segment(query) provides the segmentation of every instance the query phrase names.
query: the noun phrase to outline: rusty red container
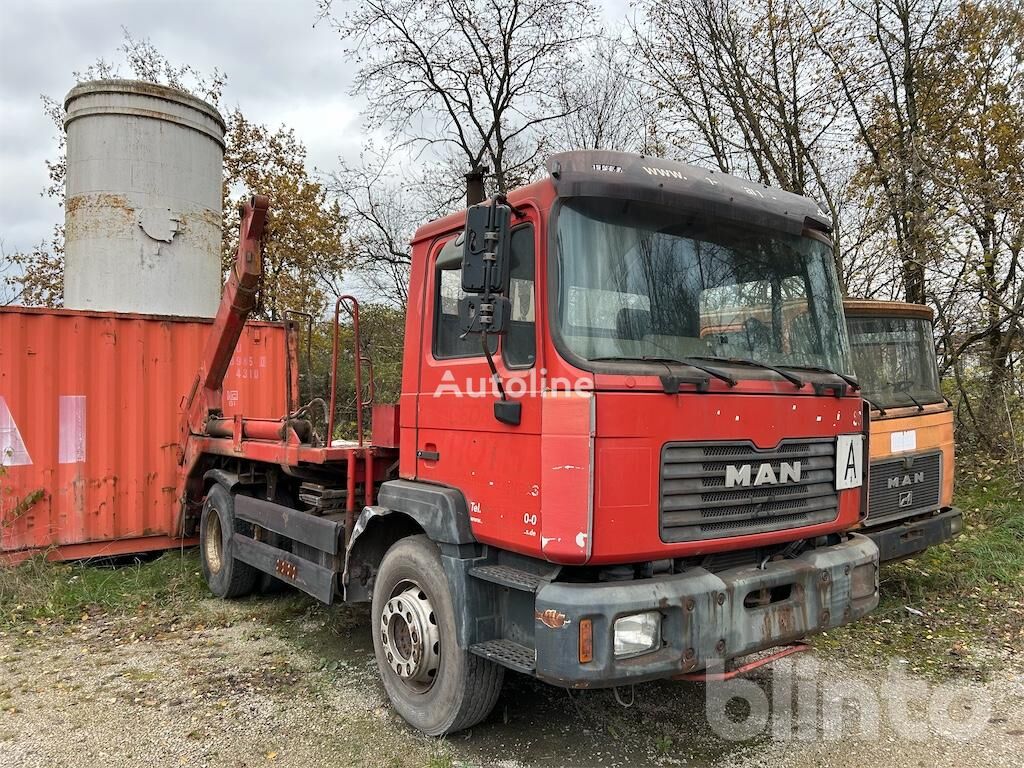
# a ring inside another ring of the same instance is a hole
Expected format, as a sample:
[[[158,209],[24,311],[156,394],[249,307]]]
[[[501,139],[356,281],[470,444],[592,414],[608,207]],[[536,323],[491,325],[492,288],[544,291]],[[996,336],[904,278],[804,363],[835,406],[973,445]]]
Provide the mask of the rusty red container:
[[[179,429],[183,399],[192,385],[212,321],[201,319],[116,313],[0,307],[0,554],[6,558],[44,548],[55,558],[76,558],[147,551],[181,544],[172,537]],[[248,417],[279,417],[286,412],[287,335],[283,324],[253,322],[246,326],[224,384],[224,410],[228,415],[244,411]]]

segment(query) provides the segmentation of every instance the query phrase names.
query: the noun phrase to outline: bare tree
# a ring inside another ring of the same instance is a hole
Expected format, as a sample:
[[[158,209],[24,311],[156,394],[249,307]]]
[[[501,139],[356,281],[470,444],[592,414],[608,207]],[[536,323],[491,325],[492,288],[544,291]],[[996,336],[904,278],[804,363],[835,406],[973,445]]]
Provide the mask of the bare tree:
[[[948,126],[957,118],[956,111],[934,98],[948,70],[942,66],[944,52],[935,44],[938,27],[954,8],[952,0],[856,0],[841,7],[808,0],[803,4],[807,14],[821,22],[813,25],[815,47],[828,58],[846,108],[854,121],[857,138],[867,152],[860,177],[865,186],[877,189],[886,208],[903,274],[906,300],[922,304],[926,299],[925,272],[934,242],[935,214],[939,209],[931,183],[926,138],[928,120],[942,116]]]
[[[564,150],[601,149],[638,152],[653,155],[663,155],[664,150],[657,128],[655,98],[643,79],[640,61],[630,53],[621,37],[598,36],[588,44],[583,65],[576,71],[567,71],[558,88],[558,110],[563,116],[552,124],[550,131],[552,148]]]
[[[639,58],[652,79],[663,117],[672,125],[678,143],[686,147],[699,161],[813,198],[825,206],[832,217],[840,274],[845,274],[840,258],[843,229],[843,199],[851,172],[843,150],[846,144],[842,110],[837,101],[828,61],[812,46],[815,21],[794,0],[639,0],[644,22],[634,26]]]
[[[0,306],[8,306],[18,302],[24,290],[19,280],[20,276],[16,270],[17,264],[13,256],[8,254],[5,248],[3,239],[0,239]]]
[[[334,14],[334,0],[320,0],[320,17],[328,19],[348,44],[347,53],[360,63],[353,91],[367,96],[366,125],[387,127],[392,137],[422,149],[433,148],[436,156],[467,168],[488,166],[495,189],[501,193],[530,179],[542,161],[545,125],[563,116],[557,108],[559,81],[578,63],[580,45],[593,14],[589,0],[428,0],[412,3],[396,0],[361,0],[352,10]]]
[[[422,201],[414,198],[414,192],[407,179],[400,179],[393,170],[391,152],[378,152],[371,146],[363,152],[357,163],[341,163],[340,169],[331,175],[327,186],[337,198],[348,221],[348,245],[358,273],[367,284],[387,300],[399,306],[404,306],[408,298],[408,275],[411,262],[410,242],[415,229],[422,221]]]
[[[1019,170],[1024,166],[1024,58],[1019,47],[1024,36],[1024,14],[1016,3],[998,1],[979,4],[964,4],[937,29],[937,44],[947,62],[947,74],[935,89],[939,104],[954,105],[958,120],[949,120],[931,110],[926,115],[932,155],[935,160],[931,175],[951,214],[944,242],[949,243],[959,231],[967,240],[966,250],[957,254],[963,265],[951,264],[946,269],[956,273],[953,297],[971,293],[977,299],[963,304],[980,309],[974,323],[960,326],[983,332],[990,392],[997,391],[1007,374],[1011,355],[1021,336],[1021,314],[1024,309],[1024,290],[1021,285],[1021,257],[1024,246],[1024,181]],[[954,355],[962,342],[950,350]]]

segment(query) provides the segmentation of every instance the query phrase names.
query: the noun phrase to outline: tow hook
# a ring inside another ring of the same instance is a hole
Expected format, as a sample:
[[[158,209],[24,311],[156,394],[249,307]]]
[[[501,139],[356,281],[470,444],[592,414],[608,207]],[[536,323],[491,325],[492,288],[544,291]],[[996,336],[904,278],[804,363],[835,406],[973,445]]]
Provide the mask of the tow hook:
[[[726,681],[747,673],[791,655],[811,650],[812,646],[804,641],[798,641],[784,646],[778,651],[769,655],[744,664],[728,671],[718,672],[710,672],[706,670],[700,672],[682,674],[674,676],[674,680],[698,682],[717,682]]]

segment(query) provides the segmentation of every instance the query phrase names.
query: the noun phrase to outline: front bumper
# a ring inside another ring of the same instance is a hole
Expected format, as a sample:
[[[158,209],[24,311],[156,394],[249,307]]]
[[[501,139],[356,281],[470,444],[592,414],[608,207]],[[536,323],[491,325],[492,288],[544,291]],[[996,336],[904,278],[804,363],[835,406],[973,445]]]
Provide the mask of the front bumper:
[[[962,510],[952,507],[933,516],[908,522],[899,522],[872,529],[864,529],[862,533],[872,539],[878,547],[881,562],[888,562],[908,558],[920,553],[929,547],[937,545],[956,537],[963,529]]]
[[[642,682],[697,671],[715,663],[788,642],[856,620],[876,607],[878,602],[878,547],[868,538],[853,533],[840,544],[808,551],[796,558],[769,562],[765,568],[743,567],[715,573],[697,567],[684,573],[628,582],[574,584],[555,582],[541,587],[536,597],[536,676],[550,683],[568,687],[604,687]],[[616,618],[652,609],[661,613],[661,647],[634,658],[615,658],[612,631]],[[579,662],[579,620],[592,620],[593,661]],[[750,596],[773,594],[775,601],[765,605],[752,600]]]

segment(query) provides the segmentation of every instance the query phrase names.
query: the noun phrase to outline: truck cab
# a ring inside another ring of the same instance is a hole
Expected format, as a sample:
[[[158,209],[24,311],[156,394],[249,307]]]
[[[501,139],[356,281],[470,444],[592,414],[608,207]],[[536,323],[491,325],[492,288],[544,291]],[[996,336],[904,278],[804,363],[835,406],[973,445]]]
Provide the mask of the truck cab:
[[[198,526],[208,581],[216,595],[239,596],[250,586],[247,568],[268,573],[326,601],[369,601],[371,629],[382,682],[396,710],[415,727],[433,736],[469,728],[489,714],[508,669],[568,688],[612,687],[703,673],[738,657],[799,640],[865,616],[878,602],[878,548],[856,530],[866,513],[866,415],[855,379],[826,215],[807,198],[681,163],[626,153],[584,151],[554,154],[540,180],[423,226],[414,234],[400,403],[375,407],[371,443],[318,438],[298,408],[279,423],[224,417],[195,399],[182,448],[183,529]],[[201,374],[194,389],[215,405],[216,382]],[[244,311],[250,289],[225,291]],[[213,340],[214,360],[231,344]]]
[[[882,562],[908,558],[958,535],[962,529],[962,511],[953,505],[954,461],[953,409],[941,391],[932,333],[933,313],[928,306],[900,302],[847,299],[844,306],[853,354],[854,367],[870,410],[870,486],[864,532],[878,544]]]

